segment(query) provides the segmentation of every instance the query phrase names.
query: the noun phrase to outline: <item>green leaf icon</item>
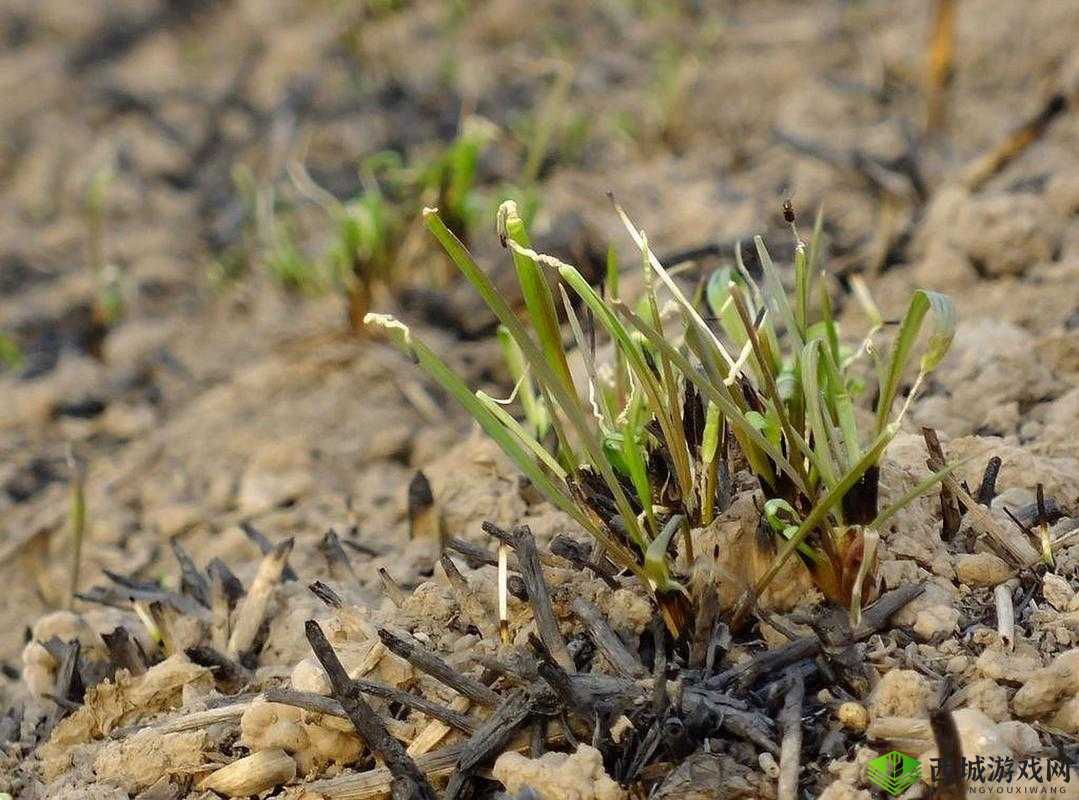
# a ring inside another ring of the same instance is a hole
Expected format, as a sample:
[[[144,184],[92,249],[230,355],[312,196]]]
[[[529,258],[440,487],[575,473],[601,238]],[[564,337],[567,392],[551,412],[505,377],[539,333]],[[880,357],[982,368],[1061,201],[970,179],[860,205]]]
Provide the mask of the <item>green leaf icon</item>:
[[[902,793],[918,781],[921,777],[921,765],[918,760],[897,751],[892,751],[867,762],[867,779],[872,783],[891,795],[896,796]]]

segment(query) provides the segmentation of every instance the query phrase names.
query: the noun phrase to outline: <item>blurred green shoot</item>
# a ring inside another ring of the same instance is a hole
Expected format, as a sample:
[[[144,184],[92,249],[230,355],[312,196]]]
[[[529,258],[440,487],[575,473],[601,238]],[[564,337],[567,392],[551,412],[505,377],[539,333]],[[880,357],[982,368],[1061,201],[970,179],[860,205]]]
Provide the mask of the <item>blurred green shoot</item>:
[[[418,169],[416,181],[421,202],[438,206],[447,226],[459,239],[466,242],[484,206],[476,191],[477,172],[480,156],[494,138],[496,130],[493,124],[479,117],[470,117],[463,120],[457,138]]]
[[[373,293],[377,286],[391,282],[401,225],[399,214],[383,195],[374,170],[389,162],[381,154],[364,162],[359,169],[363,194],[344,204],[316,184],[299,161],[289,163],[289,172],[295,185],[305,196],[322,207],[334,223],[334,238],[324,258],[331,285],[344,292],[348,300],[348,316],[351,329],[357,331],[363,330],[363,319],[370,307]]]
[[[0,367],[17,371],[23,366],[25,359],[22,350],[15,339],[10,335],[0,331]]]
[[[104,236],[109,191],[115,177],[111,166],[101,166],[91,177],[83,199],[83,211],[87,228],[87,247],[90,266],[94,273],[97,286],[93,307],[95,322],[110,328],[119,321],[123,313],[122,274],[118,266],[107,261]]]

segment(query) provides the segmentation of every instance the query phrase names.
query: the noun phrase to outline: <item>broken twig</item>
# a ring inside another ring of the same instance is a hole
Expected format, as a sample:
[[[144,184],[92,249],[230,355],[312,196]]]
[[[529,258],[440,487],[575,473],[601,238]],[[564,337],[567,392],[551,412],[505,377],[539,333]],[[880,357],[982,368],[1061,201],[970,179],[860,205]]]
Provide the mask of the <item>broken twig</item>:
[[[378,716],[363,697],[362,693],[350,679],[328,640],[316,621],[308,620],[305,625],[308,641],[330,680],[334,697],[340,702],[357,732],[370,750],[381,758],[393,776],[392,792],[395,798],[414,800],[436,800],[434,789],[412,759],[398,741],[391,736]]]

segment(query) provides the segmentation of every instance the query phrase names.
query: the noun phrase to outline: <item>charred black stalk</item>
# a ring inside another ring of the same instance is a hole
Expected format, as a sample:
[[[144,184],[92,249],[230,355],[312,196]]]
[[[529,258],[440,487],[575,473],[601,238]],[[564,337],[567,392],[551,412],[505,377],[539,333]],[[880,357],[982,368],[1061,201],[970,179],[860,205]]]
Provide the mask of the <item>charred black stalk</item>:
[[[80,652],[80,644],[78,640],[62,642],[54,636],[45,646],[59,663],[55,676],[52,696],[57,705],[49,715],[46,724],[46,731],[50,732],[72,707],[66,702],[73,699],[78,689],[78,664]]]
[[[982,481],[977,491],[976,495],[977,503],[989,508],[996,495],[996,482],[1002,462],[999,457],[994,456],[989,459],[984,472]]]
[[[595,715],[610,716],[622,713],[628,709],[645,701],[643,691],[635,681],[602,674],[566,672],[553,658],[545,646],[533,633],[529,637],[529,645],[541,662],[536,666],[539,674],[561,700],[566,713],[593,721]]]
[[[942,539],[951,540],[959,530],[961,521],[961,511],[957,499],[946,484],[941,484],[940,497],[942,516]],[[945,467],[945,457],[936,432],[932,428],[922,427],[922,433],[930,456],[926,463],[929,469],[935,472]]]
[[[185,653],[192,663],[213,669],[215,681],[236,691],[252,678],[251,672],[237,662],[230,659],[212,647],[204,646],[185,648]]]
[[[560,534],[553,538],[550,544],[551,553],[570,562],[575,566],[592,571],[595,575],[603,580],[611,589],[617,589],[620,585],[616,577],[617,569],[605,557],[597,563],[591,557],[591,547],[585,543],[579,542],[567,536]]]
[[[793,668],[790,672],[789,688],[778,720],[782,728],[782,736],[780,754],[780,771],[777,790],[777,800],[796,800],[798,793],[802,738],[802,708],[804,700],[804,681],[801,671]]]
[[[494,707],[498,705],[501,699],[498,694],[478,681],[455,670],[443,660],[414,640],[403,638],[382,627],[378,632],[380,640],[391,652],[406,660],[418,669],[473,701],[483,706]]]
[[[572,608],[574,613],[580,619],[593,642],[613,668],[626,678],[639,678],[645,675],[646,671],[636,656],[630,652],[597,608],[583,597],[579,596],[573,599]]]
[[[338,582],[348,578],[355,584],[359,584],[359,579],[355,572],[348,556],[342,547],[339,538],[333,529],[329,529],[320,542],[319,549],[326,559],[331,577]]]
[[[224,596],[228,602],[229,610],[233,609],[238,601],[246,593],[243,584],[220,558],[216,557],[209,562],[206,570],[211,580],[211,584],[219,578],[222,586]]]
[[[534,613],[537,629],[541,640],[561,667],[568,671],[574,671],[575,667],[559,628],[553,609],[548,588],[543,573],[539,555],[533,535],[527,526],[519,526],[513,530],[512,543],[517,554],[523,578]]]
[[[342,608],[343,601],[334,589],[321,581],[315,581],[308,585],[309,590],[325,604],[329,607],[334,608]]]
[[[147,665],[146,657],[136,640],[131,637],[126,628],[118,626],[110,633],[103,633],[102,638],[111,657],[117,666],[127,670],[133,676],[141,675],[146,671]]]
[[[240,526],[245,535],[257,546],[263,555],[267,555],[273,550],[274,546],[267,537],[263,534],[248,521],[242,521]],[[298,580],[298,576],[290,566],[286,565],[282,574],[282,580],[286,582]]]
[[[431,785],[401,744],[391,736],[382,721],[366,701],[358,687],[351,681],[331,645],[316,621],[308,620],[305,625],[308,641],[330,680],[334,697],[339,701],[359,735],[371,751],[381,758],[393,775],[392,797],[404,800],[437,800],[437,796]]]
[[[443,533],[439,511],[436,507],[430,482],[422,471],[417,471],[408,486],[407,505],[409,524],[409,539],[428,538],[437,542],[441,553]]]
[[[191,557],[175,537],[171,541],[172,550],[181,570],[181,592],[191,597],[206,608],[211,608],[211,598],[210,583],[197,567]]]
[[[939,771],[936,791],[933,795],[934,800],[963,800],[967,795],[961,740],[951,712],[943,709],[932,712],[930,722],[939,755]]]
[[[806,658],[813,658],[822,652],[824,644],[819,636],[808,636],[794,641],[777,649],[765,651],[742,663],[708,679],[705,685],[711,688],[725,688],[736,680],[743,686],[750,685],[763,675],[772,674]],[[861,641],[882,629],[892,615],[924,592],[924,584],[901,586],[885,594],[863,613],[861,626],[850,634],[850,642]]]
[[[522,690],[515,690],[505,699],[463,747],[458,763],[445,791],[445,800],[456,800],[468,796],[474,770],[486,761],[503,752],[516,731],[533,713],[533,702],[528,693]]]
[[[475,569],[483,565],[497,566],[498,562],[496,556],[480,546],[471,543],[457,537],[448,537],[445,545],[446,549],[455,552],[464,557],[466,563],[470,568]]]
[[[469,715],[461,713],[417,695],[375,682],[363,679],[353,680],[356,687],[365,694],[380,698],[420,712],[432,718],[437,719],[457,730],[470,734],[478,728],[479,722]],[[268,701],[289,703],[296,700],[298,695],[307,695],[308,693],[268,689],[262,693]]]
[[[860,525],[867,525],[877,516],[878,508],[879,480],[880,469],[878,465],[873,465],[867,469],[862,476],[843,497],[841,501],[845,519],[851,524]]]

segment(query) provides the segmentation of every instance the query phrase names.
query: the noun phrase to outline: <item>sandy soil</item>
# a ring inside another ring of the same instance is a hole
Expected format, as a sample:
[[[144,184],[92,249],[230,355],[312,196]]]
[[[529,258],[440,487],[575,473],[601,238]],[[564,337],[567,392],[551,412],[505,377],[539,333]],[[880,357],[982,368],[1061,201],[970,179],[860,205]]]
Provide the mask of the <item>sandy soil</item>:
[[[0,789],[18,797],[194,797],[212,767],[267,748],[284,748],[302,775],[281,796],[301,796],[298,780],[350,772],[349,735],[309,720],[304,747],[257,742],[234,723],[179,735],[142,756],[134,739],[108,740],[110,730],[206,707],[215,681],[199,667],[170,664],[154,702],[124,706],[106,726],[70,716],[46,743],[36,733],[56,706],[45,699],[56,663],[36,642],[76,635],[91,652],[117,623],[143,630],[130,612],[75,602],[84,619],[49,617],[67,598],[71,560],[69,447],[86,467],[87,531],[78,588],[107,585],[103,570],[179,588],[173,538],[203,567],[218,557],[249,587],[262,557],[240,526],[252,522],[273,544],[292,536],[291,568],[301,577],[274,590],[272,622],[249,686],[297,685],[296,664],[310,656],[302,622],[316,616],[335,628],[357,664],[369,656],[377,624],[406,628],[468,670],[498,647],[456,602],[429,550],[409,540],[405,495],[417,467],[428,474],[448,534],[491,547],[479,523],[530,524],[542,544],[575,526],[522,489],[510,464],[472,432],[464,415],[389,348],[345,334],[342,298],[300,296],[277,287],[251,253],[249,213],[232,177],[239,165],[277,191],[313,253],[332,232],[290,180],[285,164],[301,155],[314,179],[340,199],[359,192],[358,160],[389,148],[412,159],[453,138],[463,115],[485,117],[497,131],[479,166],[480,191],[494,202],[527,161],[527,127],[551,113],[556,141],[541,170],[537,238],[562,257],[578,257],[583,236],[635,258],[604,196],[612,190],[646,229],[659,256],[699,247],[761,233],[785,256],[781,200],[791,195],[805,219],[822,203],[841,316],[852,337],[865,325],[846,293],[849,274],[862,273],[887,317],[898,318],[913,286],[949,292],[962,319],[954,344],[885,459],[883,494],[895,497],[926,471],[919,426],[934,427],[974,488],[989,456],[1003,460],[992,514],[1031,503],[1039,483],[1063,512],[1055,532],[1071,531],[1079,514],[1079,85],[1079,2],[960,2],[956,67],[943,129],[924,136],[927,3],[857,2],[678,4],[619,2],[338,3],[318,0],[8,1],[0,15],[0,329],[21,346],[25,363],[0,375],[0,706],[21,713],[0,762]],[[1013,575],[966,545],[941,541],[939,502],[930,496],[897,516],[884,536],[882,575],[887,588],[927,580],[929,589],[895,620],[903,632],[871,646],[866,726],[841,727],[839,693],[813,699],[815,724],[843,732],[837,751],[812,756],[802,785],[811,796],[868,797],[862,764],[884,748],[872,726],[923,717],[939,696],[971,711],[960,730],[1018,758],[1079,742],[1079,700],[1068,660],[1079,642],[1079,548],[1062,548],[1054,575]],[[401,309],[474,384],[508,392],[493,343],[438,326],[404,301],[379,299]],[[571,594],[589,594],[634,642],[652,617],[642,593],[608,598],[601,582],[553,570],[566,625]],[[974,188],[968,168],[1057,95],[1067,106],[1027,150]],[[99,280],[91,266],[97,246],[118,270],[123,316],[105,331],[93,318]],[[1025,602],[1013,649],[994,639],[992,587],[1006,581]],[[573,754],[591,798],[622,796],[591,752]],[[319,545],[328,529],[368,551],[349,550],[356,578],[335,574]],[[387,656],[376,668],[381,680],[453,699]],[[326,609],[304,586],[317,579],[335,583],[363,620]],[[508,271],[491,223],[476,227],[471,245],[488,268]],[[467,289],[450,286],[440,302],[475,330],[484,321]],[[755,523],[748,493],[723,522],[732,548]],[[773,791],[761,768],[732,752],[746,795]],[[494,770],[513,792],[541,768],[524,758]],[[413,594],[400,610],[382,592],[381,567]],[[492,569],[466,570],[479,598],[494,603]],[[110,175],[99,217],[87,206],[95,177]],[[559,73],[570,76],[565,102],[544,106]],[[125,746],[121,761],[149,763],[143,774],[108,768]],[[439,255],[421,246],[408,266],[417,270]],[[222,265],[247,265],[239,279],[221,281]],[[528,609],[520,603],[517,636],[527,640]],[[1033,673],[1053,691],[1021,690]],[[745,582],[735,565],[724,580]]]

